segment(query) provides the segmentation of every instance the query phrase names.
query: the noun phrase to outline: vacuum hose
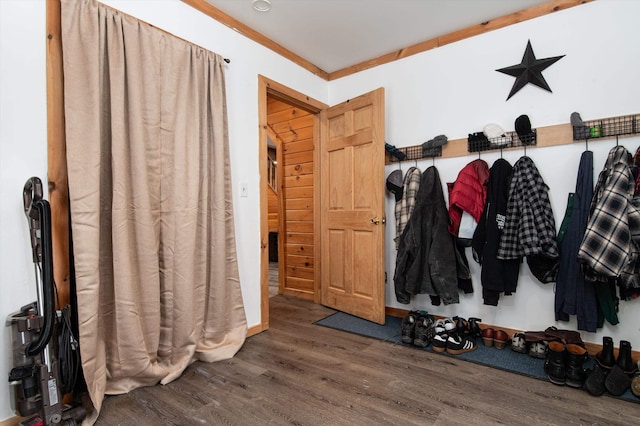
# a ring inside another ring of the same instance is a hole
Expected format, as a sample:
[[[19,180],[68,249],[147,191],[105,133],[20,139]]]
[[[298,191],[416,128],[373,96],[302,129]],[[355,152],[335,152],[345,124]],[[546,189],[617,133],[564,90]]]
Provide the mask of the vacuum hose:
[[[43,318],[44,322],[42,330],[37,339],[33,341],[27,346],[25,353],[29,358],[41,353],[50,341],[55,323],[55,308],[52,251],[51,234],[51,215],[49,202],[42,199],[42,187],[39,178],[31,178],[25,185],[24,195],[25,199],[25,211],[30,223],[34,256],[34,263],[40,261],[42,265],[42,279],[43,295],[42,306],[38,306],[38,312]],[[39,236],[36,230],[38,222],[40,229]]]

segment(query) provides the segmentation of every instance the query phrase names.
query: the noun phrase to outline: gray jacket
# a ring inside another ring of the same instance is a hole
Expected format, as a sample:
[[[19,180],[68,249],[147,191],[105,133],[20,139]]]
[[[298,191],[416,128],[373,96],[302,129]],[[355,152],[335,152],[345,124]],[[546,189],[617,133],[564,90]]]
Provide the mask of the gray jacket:
[[[454,238],[448,231],[449,217],[444,197],[442,185],[437,169],[432,165],[423,173],[417,196],[414,210],[401,236],[397,255],[394,279],[396,298],[399,303],[408,304],[412,295],[419,294],[426,294],[439,297],[445,305],[459,302],[457,275],[457,267]]]

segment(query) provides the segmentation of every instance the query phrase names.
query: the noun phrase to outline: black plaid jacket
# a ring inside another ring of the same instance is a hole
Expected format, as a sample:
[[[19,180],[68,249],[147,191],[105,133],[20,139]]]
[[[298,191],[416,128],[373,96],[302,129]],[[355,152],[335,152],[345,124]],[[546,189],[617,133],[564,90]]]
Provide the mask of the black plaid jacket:
[[[532,255],[543,255],[548,258],[557,259],[559,255],[555,234],[555,223],[551,206],[548,196],[548,189],[532,159],[524,155],[514,164],[512,180],[510,184],[505,223],[498,250],[497,258],[503,260],[516,259]]]
[[[609,278],[619,278],[622,285],[628,288],[639,288],[638,267],[640,236],[640,199],[634,198],[635,182],[631,169],[632,163],[631,154],[623,146],[617,146],[610,150],[604,168],[599,175],[590,208],[590,213],[586,231],[578,253],[578,260],[587,267],[582,269],[589,280],[605,281]]]

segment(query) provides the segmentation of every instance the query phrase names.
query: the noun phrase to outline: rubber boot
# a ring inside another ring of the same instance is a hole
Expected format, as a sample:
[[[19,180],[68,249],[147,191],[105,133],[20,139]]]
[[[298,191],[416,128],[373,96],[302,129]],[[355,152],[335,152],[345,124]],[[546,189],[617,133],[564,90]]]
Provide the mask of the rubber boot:
[[[631,354],[632,351],[630,342],[625,340],[621,340],[616,364],[620,366],[624,373],[630,376],[637,372],[637,365],[633,361]]]
[[[544,370],[547,375],[550,382],[557,385],[564,385],[566,381],[566,350],[565,345],[561,342],[553,341],[548,344],[547,354],[544,366]]]
[[[576,388],[581,388],[586,380],[586,373],[583,366],[584,362],[587,360],[588,354],[585,348],[575,344],[570,344],[566,345],[567,352],[566,375],[566,385]]]
[[[607,390],[610,393],[615,396],[620,396],[631,386],[631,378],[630,378],[638,367],[633,363],[631,356],[631,346],[629,341],[621,340],[617,361],[607,376],[605,383]]]
[[[603,349],[595,355],[595,359],[598,364],[606,371],[610,370],[614,365],[616,363],[614,355],[613,341],[611,337],[605,336],[603,338]]]

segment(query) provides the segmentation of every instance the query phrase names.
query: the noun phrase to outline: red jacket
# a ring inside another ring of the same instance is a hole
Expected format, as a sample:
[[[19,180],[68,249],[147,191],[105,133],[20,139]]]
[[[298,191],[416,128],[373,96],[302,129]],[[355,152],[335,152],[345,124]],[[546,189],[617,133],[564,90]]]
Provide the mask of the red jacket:
[[[451,222],[448,228],[451,233],[457,238],[463,211],[469,213],[477,223],[480,219],[486,202],[487,190],[487,183],[489,175],[489,169],[488,165],[484,160],[476,159],[465,166],[459,173],[455,182],[448,184],[449,196],[449,214]]]

